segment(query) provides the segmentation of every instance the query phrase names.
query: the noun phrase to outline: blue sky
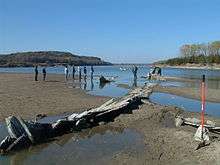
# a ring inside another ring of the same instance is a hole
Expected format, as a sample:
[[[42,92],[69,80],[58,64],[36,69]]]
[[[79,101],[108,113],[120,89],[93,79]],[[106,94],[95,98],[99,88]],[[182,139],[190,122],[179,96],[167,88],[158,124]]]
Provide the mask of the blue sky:
[[[76,54],[98,56],[107,61],[118,63],[147,63],[168,58],[177,56],[179,53],[179,48],[182,44],[191,43],[209,42],[215,40],[220,40],[220,0],[0,0],[0,53],[6,53],[22,51],[52,50],[69,51]]]

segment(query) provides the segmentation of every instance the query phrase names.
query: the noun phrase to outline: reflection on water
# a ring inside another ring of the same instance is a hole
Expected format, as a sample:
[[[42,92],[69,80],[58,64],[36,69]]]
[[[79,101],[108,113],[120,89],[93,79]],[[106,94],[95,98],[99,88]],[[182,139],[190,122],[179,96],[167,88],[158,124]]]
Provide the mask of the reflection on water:
[[[67,165],[78,164],[101,164],[106,163],[111,160],[112,156],[118,152],[123,151],[127,151],[134,150],[139,153],[143,152],[144,147],[143,138],[139,133],[133,130],[129,129],[122,129],[124,128],[105,126],[95,127],[91,129],[88,129],[78,133],[67,134],[59,138],[52,142],[34,146],[26,150],[21,151],[8,156],[0,156],[0,164],[9,165],[28,165],[30,164],[35,165],[42,164],[40,165],[57,164],[63,164]]]
[[[124,84],[130,87],[129,88],[125,88],[119,85],[118,84],[117,78],[115,79],[116,81],[109,82],[105,83],[100,83],[99,78],[100,77],[87,77],[86,79],[80,80],[76,80],[72,81],[72,86],[75,88],[79,88],[85,90],[90,94],[104,96],[116,97],[120,97],[126,94],[130,89],[138,86],[138,79],[139,78],[135,77],[127,84]],[[142,78],[143,82],[142,86],[146,81],[144,81]]]
[[[137,76],[134,76],[132,87],[137,87]]]
[[[86,78],[84,78],[84,82],[83,89],[86,90],[87,88],[87,82]]]
[[[121,88],[116,84],[127,84],[131,87],[141,86],[148,81],[143,78],[139,78],[142,76],[146,76],[150,69],[149,65],[142,65],[138,66],[137,78],[134,78],[132,71],[132,65],[122,66],[126,69],[123,71],[119,70],[121,66],[94,66],[94,76],[91,74],[87,76],[86,83],[84,79],[84,74],[81,74],[81,78],[80,81],[74,82],[76,87],[78,87],[82,89],[86,89],[90,94],[107,96],[114,97],[118,97],[123,95],[127,93],[128,89]],[[162,75],[166,76],[170,76],[195,79],[199,81],[183,83],[179,82],[164,82],[169,85],[198,88],[200,84],[201,75],[205,74],[207,78],[207,87],[211,89],[220,89],[220,70],[194,69],[182,69],[166,68],[162,68]],[[10,72],[29,73],[33,73],[33,68],[23,67],[19,67],[15,68],[0,68],[0,72]],[[100,87],[99,89],[99,85],[98,76],[102,75],[105,77],[117,77],[114,82],[105,85]],[[64,69],[61,65],[57,67],[47,67],[47,74],[53,73],[60,74],[64,74]],[[91,73],[91,68],[87,66],[87,73]],[[78,70],[75,75],[79,75]],[[38,70],[41,70],[40,66]]]
[[[116,77],[116,81],[108,83],[100,83],[98,77],[92,78],[92,80],[89,76],[88,78],[81,81],[77,80],[73,81],[73,86],[76,87],[80,88],[87,91],[89,94],[105,96],[116,97],[120,97],[126,94],[130,89],[139,86],[137,85],[142,85],[147,82],[149,81],[147,80],[142,79],[141,84],[140,83],[140,79],[142,78],[135,77],[132,79],[131,79],[129,83],[117,83],[119,82]],[[200,88],[201,83],[201,79],[196,79],[193,81],[186,82],[168,81],[163,82],[165,81],[160,82],[155,80],[151,80],[151,82],[156,82],[160,83],[161,86],[180,87],[195,88]],[[220,89],[220,81],[216,80],[212,80],[208,79],[206,82],[207,88],[210,89]],[[123,86],[127,86],[126,88]]]
[[[110,84],[110,82],[99,82],[99,88],[102,89],[105,87],[105,86]]]
[[[191,99],[186,98],[170,94],[162,93],[154,93],[150,96],[150,100],[153,102],[158,103],[164,105],[171,105],[179,107],[187,111],[196,112],[201,112],[201,102],[197,100]],[[220,117],[220,103],[218,103],[206,102],[206,108],[205,113],[213,116],[217,116]]]
[[[2,141],[4,137],[5,137],[9,134],[8,133],[7,131],[4,123],[0,123],[0,141]]]
[[[90,94],[95,95],[105,96],[116,97],[120,97],[124,95],[128,92],[129,89],[119,88],[116,82],[104,83],[100,83],[99,78],[100,77],[87,77],[86,79],[70,81],[68,84],[70,88],[78,88],[82,89],[86,91]]]
[[[92,92],[94,88],[93,77],[92,75],[91,78],[90,81],[91,79],[90,84],[91,84],[90,87],[91,85],[90,89]]]

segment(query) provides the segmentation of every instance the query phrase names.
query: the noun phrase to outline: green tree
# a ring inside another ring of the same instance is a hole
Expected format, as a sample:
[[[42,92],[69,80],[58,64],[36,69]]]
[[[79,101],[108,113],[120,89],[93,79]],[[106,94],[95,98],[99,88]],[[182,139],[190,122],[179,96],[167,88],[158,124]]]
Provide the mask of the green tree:
[[[214,57],[215,56],[217,55],[218,57],[220,54],[220,41],[215,41],[211,43],[211,46]]]

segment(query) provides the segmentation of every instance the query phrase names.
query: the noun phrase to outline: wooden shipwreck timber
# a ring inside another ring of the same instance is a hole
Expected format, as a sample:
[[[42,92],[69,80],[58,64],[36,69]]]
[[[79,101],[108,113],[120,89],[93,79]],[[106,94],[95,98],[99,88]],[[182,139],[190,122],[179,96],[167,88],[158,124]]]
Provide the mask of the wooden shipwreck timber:
[[[78,114],[74,113],[70,115],[60,119],[53,123],[41,123],[37,121],[25,121],[20,117],[11,116],[5,119],[8,132],[9,135],[0,143],[0,148],[1,154],[4,154],[37,144],[45,142],[54,138],[61,135],[75,131],[79,131],[83,129],[90,128],[98,125],[102,122],[106,122],[113,121],[115,117],[123,113],[128,113],[132,109],[137,108],[137,106],[141,104],[144,99],[148,99],[149,96],[152,91],[152,88],[157,84],[148,84],[142,87],[136,88],[123,97],[116,99],[112,99],[108,101],[99,107],[93,109],[87,110],[83,112]]]
[[[198,128],[201,124],[201,120],[200,120],[196,118],[185,118],[180,116],[176,116],[175,121],[176,127],[180,127],[181,126],[187,125]],[[208,129],[211,132],[215,133],[219,133],[220,129],[220,126],[216,126],[215,122],[208,120],[206,120],[204,124],[204,127]]]

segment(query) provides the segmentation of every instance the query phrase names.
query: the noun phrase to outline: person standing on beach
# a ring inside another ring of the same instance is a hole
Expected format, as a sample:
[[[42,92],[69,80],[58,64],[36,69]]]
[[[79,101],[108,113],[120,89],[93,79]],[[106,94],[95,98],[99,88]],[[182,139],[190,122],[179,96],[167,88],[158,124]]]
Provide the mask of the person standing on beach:
[[[160,66],[158,69],[158,75],[160,75],[161,77],[162,74]]]
[[[93,66],[91,66],[91,79],[93,79],[93,76],[94,70]]]
[[[134,78],[137,79],[137,72],[138,70],[137,66],[134,66],[132,69],[133,75],[134,73]]]
[[[35,69],[35,81],[38,81],[38,66],[36,64]]]
[[[79,79],[80,82],[81,80],[81,68],[82,67],[78,66]]]
[[[45,66],[42,70],[43,76],[43,81],[45,81],[46,77],[46,69]]]
[[[75,75],[75,71],[76,73],[75,66],[73,64],[72,71],[72,77],[74,81]]]
[[[65,79],[67,82],[68,78],[69,70],[68,71],[68,66],[66,65],[64,70],[65,74]]]
[[[87,74],[87,70],[85,65],[84,67],[84,79],[86,79]]]

